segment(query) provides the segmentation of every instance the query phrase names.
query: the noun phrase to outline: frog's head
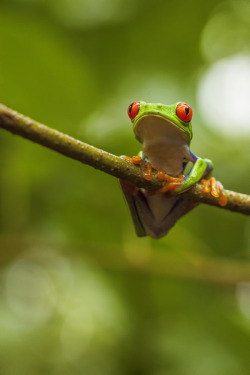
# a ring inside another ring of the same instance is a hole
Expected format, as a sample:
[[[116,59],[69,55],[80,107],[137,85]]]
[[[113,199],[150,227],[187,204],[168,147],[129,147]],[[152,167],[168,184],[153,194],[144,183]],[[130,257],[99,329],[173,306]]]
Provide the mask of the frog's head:
[[[159,142],[160,137],[165,139],[170,138],[175,141],[181,140],[186,142],[189,144],[192,138],[192,124],[191,126],[192,111],[191,107],[185,103],[176,103],[171,105],[167,105],[150,103],[146,103],[142,101],[134,102],[128,107],[128,114],[133,124],[133,130],[138,140],[143,143],[145,138],[149,139],[151,137],[157,137]]]

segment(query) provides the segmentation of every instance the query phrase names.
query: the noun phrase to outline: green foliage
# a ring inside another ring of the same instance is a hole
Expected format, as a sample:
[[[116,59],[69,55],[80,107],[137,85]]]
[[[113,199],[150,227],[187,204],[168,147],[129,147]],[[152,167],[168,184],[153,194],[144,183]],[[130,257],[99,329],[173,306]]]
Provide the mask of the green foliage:
[[[82,374],[219,375],[249,375],[249,285],[243,282],[227,289],[223,285],[185,279],[173,269],[171,278],[148,274],[146,266],[151,254],[169,253],[176,262],[198,263],[201,257],[217,260],[224,258],[233,265],[237,260],[248,261],[250,247],[249,218],[210,207],[201,206],[182,219],[166,238],[157,241],[135,238],[131,221],[116,179],[27,141],[0,131],[0,375],[44,373],[54,375]],[[148,2],[144,0],[122,1],[41,1],[8,0],[0,2],[0,102],[48,125],[115,154],[136,155],[140,146],[134,138],[126,110],[131,101],[140,100],[170,104],[181,100],[189,103],[194,108],[192,151],[202,157],[212,158],[215,165],[215,176],[229,189],[249,194],[248,173],[250,169],[249,147],[250,133],[229,138],[214,130],[199,112],[198,86],[202,75],[212,62],[239,52],[250,52],[245,48],[249,25],[246,1],[239,1],[237,10],[231,2],[165,1]],[[225,12],[224,25],[235,25],[234,49],[228,48],[230,42],[214,17],[222,17],[221,3]],[[145,263],[145,272],[131,272],[131,266]],[[216,46],[213,33],[209,34],[210,24],[216,24]]]

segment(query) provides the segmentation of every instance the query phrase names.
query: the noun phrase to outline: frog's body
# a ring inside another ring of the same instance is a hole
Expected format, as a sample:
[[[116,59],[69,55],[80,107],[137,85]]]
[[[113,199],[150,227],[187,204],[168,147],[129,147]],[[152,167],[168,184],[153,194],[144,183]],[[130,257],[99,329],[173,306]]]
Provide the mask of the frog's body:
[[[189,149],[189,140],[185,133],[171,122],[167,121],[166,119],[156,115],[148,115],[140,118],[136,124],[135,133],[137,137],[142,143],[143,147],[142,151],[145,158],[154,166],[161,167],[168,175],[177,176],[183,172],[183,160],[191,161]]]
[[[133,127],[136,137],[142,144],[142,161],[148,163],[154,167],[162,169],[168,175],[175,177],[183,174],[187,163],[192,162],[193,166],[190,171],[184,178],[175,191],[181,192],[187,190],[200,180],[206,177],[214,166],[210,160],[198,158],[190,151],[189,146],[192,136],[192,127],[191,122],[192,110],[186,103],[178,103],[168,106],[160,104],[153,104],[140,101],[132,103],[128,109],[128,114],[133,123]],[[130,209],[135,226],[137,234],[141,236],[149,235],[154,238],[158,238],[164,236],[175,223],[181,217],[198,204],[177,196],[162,194],[153,195],[149,192],[145,190],[137,190],[133,191],[127,182],[121,181],[122,188]]]

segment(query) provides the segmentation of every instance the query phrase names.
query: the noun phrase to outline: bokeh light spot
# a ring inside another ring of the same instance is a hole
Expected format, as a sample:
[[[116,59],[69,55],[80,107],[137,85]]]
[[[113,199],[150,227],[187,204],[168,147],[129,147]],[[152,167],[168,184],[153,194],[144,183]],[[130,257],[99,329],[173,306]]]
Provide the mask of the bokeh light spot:
[[[250,56],[246,55],[238,55],[233,57],[221,60],[212,65],[204,74],[200,81],[198,89],[198,102],[201,113],[205,123],[214,128],[216,132],[218,131],[228,136],[240,136],[250,134],[250,117],[249,113],[250,93]]]
[[[63,354],[66,359],[70,360],[74,360],[80,356],[85,352],[88,345],[93,334],[94,325],[92,315],[87,307],[81,306],[80,308],[74,309],[67,315],[62,327],[61,334],[61,339]]]
[[[23,322],[27,329],[31,329],[45,322],[51,315],[53,310],[52,291],[52,286],[51,282],[43,268],[41,266],[30,260],[25,259],[21,259],[11,265],[6,274],[6,295],[9,307],[19,320]]]
[[[236,290],[236,294],[238,301],[239,307],[244,316],[250,321],[250,283],[248,282],[243,282],[238,285]]]

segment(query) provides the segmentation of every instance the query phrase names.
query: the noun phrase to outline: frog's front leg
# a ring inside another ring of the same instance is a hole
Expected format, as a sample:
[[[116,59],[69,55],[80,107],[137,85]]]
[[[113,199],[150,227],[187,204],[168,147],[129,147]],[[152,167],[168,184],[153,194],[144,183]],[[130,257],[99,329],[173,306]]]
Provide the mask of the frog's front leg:
[[[196,183],[200,181],[203,185],[203,193],[209,193],[216,198],[218,198],[218,202],[221,206],[225,206],[227,203],[227,198],[226,198],[222,184],[214,178],[212,177],[207,180],[205,179],[213,169],[213,164],[211,160],[198,158],[197,156],[190,152],[191,157],[194,164],[189,173],[185,177],[183,183],[175,191],[180,193],[185,191],[192,187]]]
[[[203,159],[198,157],[192,153],[190,151],[191,161],[194,164],[189,172],[185,177],[182,183],[176,190],[176,192],[183,192],[187,190],[192,187],[195,183],[199,182],[201,179],[205,179],[213,169],[213,164],[211,160],[207,159]]]
[[[143,155],[143,153],[141,150],[138,154],[138,155],[130,157],[122,155],[121,157],[124,159],[129,161],[136,165],[141,164],[146,164],[147,168],[143,173],[143,177],[147,180],[151,181],[152,179],[152,165],[149,163],[147,163]]]
[[[164,181],[167,183],[161,188],[153,191],[152,190],[150,194],[154,195],[160,193],[170,192],[170,193],[176,190],[176,188],[180,186],[183,181],[184,177],[183,175],[179,175],[178,177],[174,177],[170,176],[162,169],[154,166],[154,170],[155,169],[158,171],[157,176],[158,180],[163,182]],[[138,155],[130,157],[123,155],[120,156],[120,157],[133,163],[137,165],[142,164],[146,165],[146,170],[144,170],[143,175],[144,179],[149,180],[147,181],[152,181],[152,165],[146,160],[142,151],[141,150],[138,154]]]
[[[138,236],[146,236],[148,235],[154,238],[159,238],[165,235],[173,226],[179,218],[195,207],[197,203],[182,199],[183,198],[172,196],[166,196],[163,194],[152,195],[152,192],[140,189],[123,180],[119,180],[132,217],[136,232]],[[164,187],[161,193],[173,190],[178,186],[179,186],[183,178],[174,178],[168,175],[162,170],[158,168],[158,178],[162,181],[166,181],[167,189]],[[148,180],[152,180],[152,167],[144,158],[141,152],[137,156],[129,157],[123,156],[121,157],[135,164],[146,164],[147,168],[143,174],[144,178]]]

